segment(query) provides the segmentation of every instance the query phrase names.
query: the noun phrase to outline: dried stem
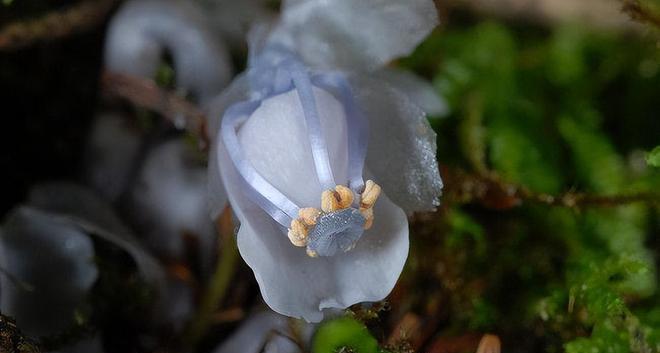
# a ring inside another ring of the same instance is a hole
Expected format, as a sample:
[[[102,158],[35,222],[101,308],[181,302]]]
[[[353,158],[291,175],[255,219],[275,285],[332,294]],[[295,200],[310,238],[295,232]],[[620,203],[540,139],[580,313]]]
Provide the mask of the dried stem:
[[[218,228],[218,232],[220,236],[219,248],[220,252],[215,271],[212,275],[197,312],[187,329],[185,336],[185,343],[189,346],[195,346],[207,331],[213,320],[215,313],[225,297],[231,280],[234,276],[235,269],[238,258],[238,251],[234,237],[234,232],[232,221],[231,211],[228,206],[217,220]]]
[[[435,0],[440,9],[465,9],[478,14],[484,14],[490,17],[494,16],[508,20],[522,21],[551,26],[568,21],[577,21],[584,26],[629,32],[627,31],[637,32],[641,26],[631,21],[622,13],[616,1],[590,0],[468,0]]]
[[[442,174],[446,184],[443,199],[450,203],[479,203],[489,208],[503,210],[510,209],[526,203],[534,203],[560,207],[579,208],[591,206],[600,207],[613,207],[637,202],[660,203],[660,194],[651,192],[616,195],[592,195],[575,192],[567,192],[559,196],[533,192],[522,186],[508,183],[501,180],[493,173],[482,175],[469,174],[459,169],[442,168]]]
[[[91,0],[84,1],[64,10],[58,10],[50,12],[38,18],[14,22],[6,25],[0,29],[0,51],[6,51],[19,49],[41,41],[50,40],[61,38],[90,29],[100,24],[106,17],[117,0]]]
[[[654,12],[650,9],[642,4],[639,0],[621,0],[623,4],[622,11],[628,14],[633,20],[655,26],[656,28],[660,28],[660,14]]]
[[[102,75],[101,82],[102,90],[108,95],[124,99],[132,103],[133,105],[155,111],[170,121],[178,128],[184,128],[198,137],[202,144],[202,149],[208,148],[208,138],[206,132],[206,120],[204,114],[192,103],[175,93],[160,88],[153,80],[141,78],[129,75],[105,71]]]

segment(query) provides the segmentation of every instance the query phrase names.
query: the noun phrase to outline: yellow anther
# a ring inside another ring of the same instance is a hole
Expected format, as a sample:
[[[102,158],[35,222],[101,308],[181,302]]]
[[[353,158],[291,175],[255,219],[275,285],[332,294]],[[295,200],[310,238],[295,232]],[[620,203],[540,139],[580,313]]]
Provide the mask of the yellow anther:
[[[347,187],[342,185],[337,185],[335,188],[336,194],[337,200],[338,198],[339,205],[338,205],[340,209],[344,209],[349,207],[352,205],[354,198],[353,191]]]
[[[294,219],[291,223],[291,226],[287,234],[292,244],[299,247],[306,246],[307,242],[307,238],[308,230],[302,221],[298,219]]]
[[[295,219],[291,221],[291,229],[298,234],[302,234],[306,235],[307,233],[307,228],[303,222],[299,219]]]
[[[331,212],[339,210],[348,208],[352,205],[354,198],[353,191],[347,187],[342,185],[337,185],[334,190],[327,190],[322,193],[321,200],[321,208],[323,212]]]
[[[303,247],[307,245],[307,241],[306,236],[301,236],[290,229],[289,229],[287,234],[289,238],[289,239],[293,245],[299,247]]]
[[[339,201],[334,190],[327,190],[322,192],[321,199],[321,208],[323,212],[331,212],[335,211],[339,209]]]
[[[322,212],[318,209],[310,207],[306,208],[301,208],[299,211],[299,219],[307,226],[312,226],[316,225],[317,219],[321,213]]]
[[[367,180],[365,184],[365,188],[361,196],[361,200],[360,202],[361,208],[369,208],[373,207],[381,192],[381,187],[371,180]]]
[[[374,218],[373,208],[360,208],[360,212],[361,214],[365,219],[364,229],[366,230],[370,229],[373,224]]]
[[[318,257],[318,256],[317,252],[313,250],[307,249],[306,252],[309,257],[314,258]]]

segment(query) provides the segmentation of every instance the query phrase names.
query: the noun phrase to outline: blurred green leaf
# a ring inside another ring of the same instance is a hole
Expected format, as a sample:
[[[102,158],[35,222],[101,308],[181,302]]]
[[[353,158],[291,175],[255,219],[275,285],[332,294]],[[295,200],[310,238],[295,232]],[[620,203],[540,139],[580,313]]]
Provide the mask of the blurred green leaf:
[[[337,352],[344,347],[350,348],[353,353],[379,353],[377,340],[372,336],[364,325],[358,321],[347,317],[326,321],[320,326],[313,339],[313,353],[333,353]]]
[[[646,159],[647,164],[654,167],[660,167],[660,146],[656,146],[652,151],[647,154]]]
[[[553,34],[549,42],[548,69],[548,79],[557,84],[564,85],[572,85],[583,77],[587,69],[584,56],[584,49],[586,37],[583,29],[575,25],[566,25],[558,28]]]
[[[486,241],[484,235],[484,231],[480,224],[467,214],[457,209],[452,209],[447,215],[447,221],[451,228],[449,233],[446,238],[445,244],[451,248],[457,248],[467,246],[468,239],[473,240],[470,244],[474,244],[475,251],[475,255],[479,257],[485,255],[486,249]]]
[[[175,85],[175,80],[176,76],[172,64],[166,62],[162,62],[158,67],[155,75],[155,79],[154,79],[158,86],[165,88],[172,89]]]
[[[501,124],[493,127],[489,130],[490,140],[490,157],[494,167],[509,181],[519,183],[539,192],[556,193],[561,189],[562,181],[559,171],[550,163],[550,159],[532,136],[527,135],[519,126]]]
[[[578,174],[579,179],[589,188],[595,192],[602,193],[612,193],[620,191],[625,181],[624,174],[625,168],[621,157],[615,152],[613,147],[604,135],[590,124],[580,122],[565,116],[559,118],[558,123],[560,133],[570,147],[574,161],[574,167]]]
[[[628,342],[628,333],[617,331],[610,323],[606,322],[595,325],[592,333],[589,338],[579,338],[566,344],[565,347],[566,353],[626,353],[631,351]]]

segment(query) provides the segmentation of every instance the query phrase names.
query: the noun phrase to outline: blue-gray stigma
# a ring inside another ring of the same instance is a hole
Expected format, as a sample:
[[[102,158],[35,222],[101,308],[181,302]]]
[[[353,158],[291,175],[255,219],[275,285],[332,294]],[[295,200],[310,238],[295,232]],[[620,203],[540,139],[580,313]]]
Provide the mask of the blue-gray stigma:
[[[348,208],[347,209],[323,214],[318,218],[317,223],[309,232],[307,236],[307,249],[308,253],[315,254],[319,256],[332,256],[339,252],[346,252],[352,249],[363,234],[366,220],[356,208]]]
[[[380,187],[370,180],[365,183],[362,176],[367,147],[368,124],[357,104],[348,81],[342,74],[335,72],[313,72],[306,68],[292,52],[280,47],[267,47],[259,57],[251,58],[249,74],[252,99],[231,105],[224,114],[220,129],[220,136],[233,165],[241,178],[242,186],[241,191],[280,225],[293,245],[306,248],[309,257],[333,255],[351,250],[362,235],[365,229],[369,229],[373,222],[373,206],[380,193]],[[261,105],[266,99],[292,91],[297,93],[302,109],[318,181],[323,189],[320,207],[300,207],[261,176],[244,155],[237,136],[238,129]],[[315,87],[331,94],[341,103],[346,117],[348,149],[348,178],[346,187],[335,182],[313,90]],[[222,165],[221,153],[218,153],[219,165]]]

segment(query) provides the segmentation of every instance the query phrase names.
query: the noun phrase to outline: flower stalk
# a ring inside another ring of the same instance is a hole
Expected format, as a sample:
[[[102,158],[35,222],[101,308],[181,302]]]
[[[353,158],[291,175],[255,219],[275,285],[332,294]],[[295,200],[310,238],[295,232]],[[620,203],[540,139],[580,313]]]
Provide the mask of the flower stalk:
[[[219,246],[219,256],[216,267],[212,275],[197,312],[190,324],[184,337],[184,341],[187,346],[195,346],[213,323],[214,314],[217,310],[225,298],[231,281],[234,275],[238,258],[238,251],[234,237],[233,225],[231,213],[231,209],[227,207],[217,220],[218,231],[220,239]]]

